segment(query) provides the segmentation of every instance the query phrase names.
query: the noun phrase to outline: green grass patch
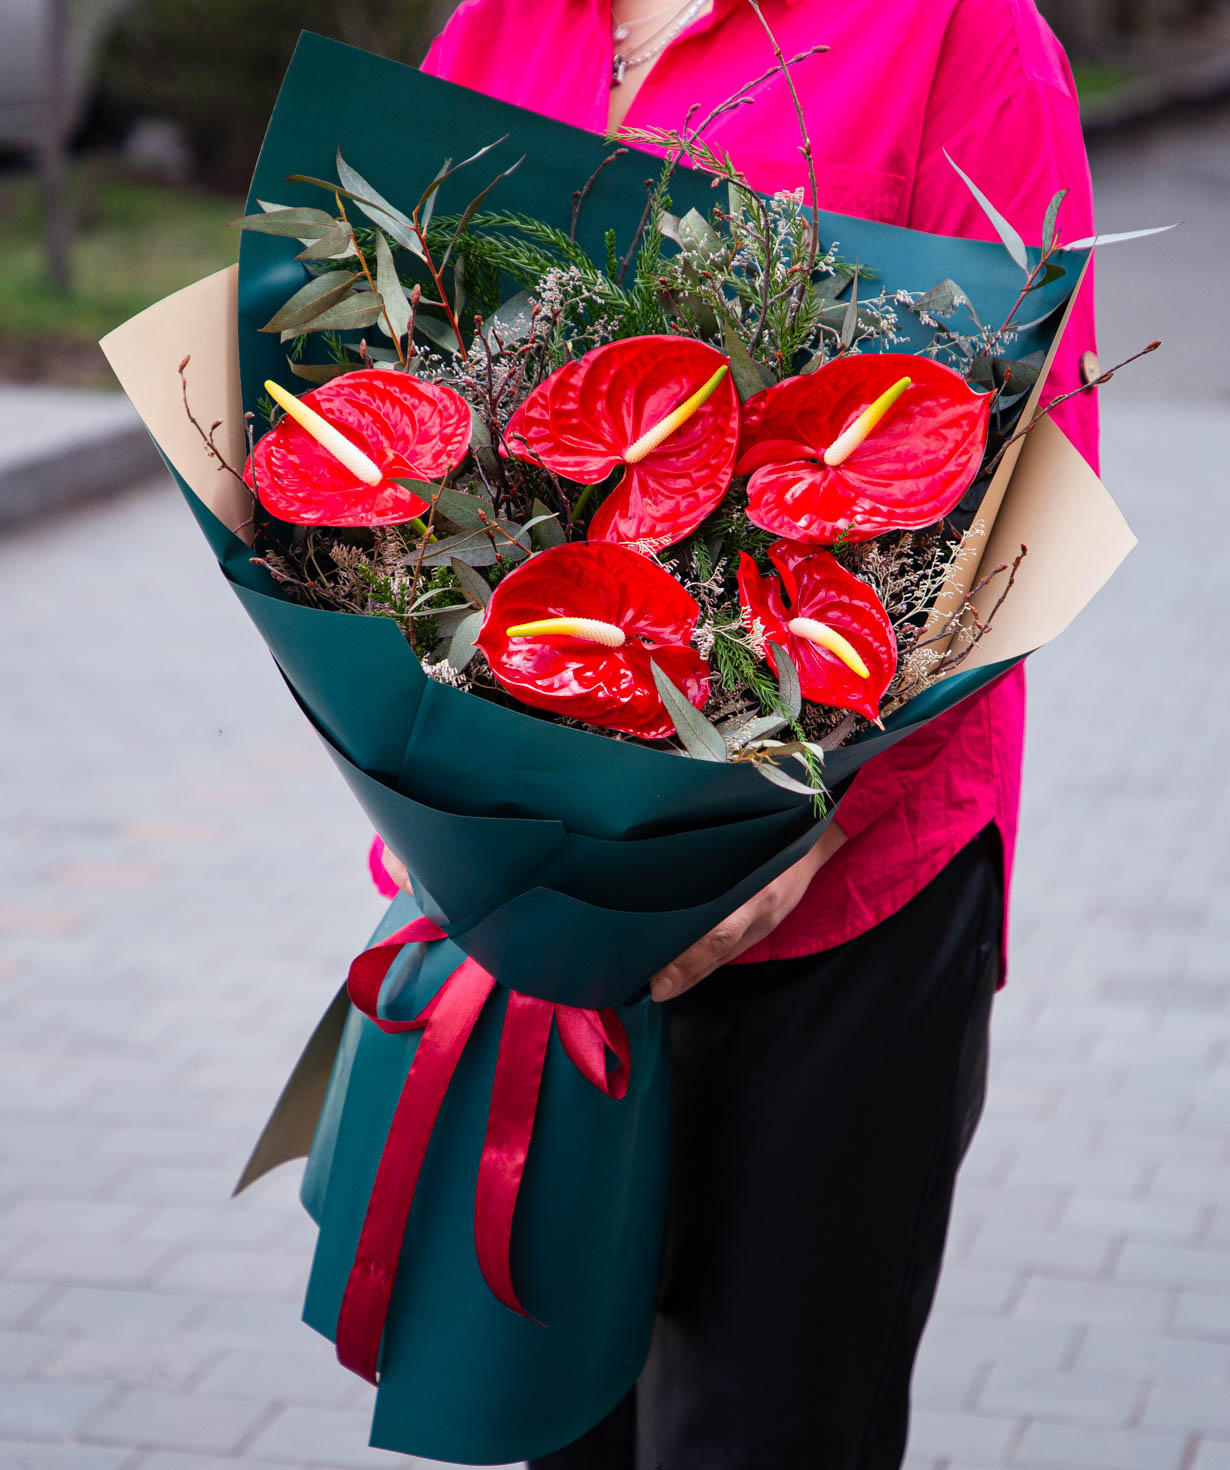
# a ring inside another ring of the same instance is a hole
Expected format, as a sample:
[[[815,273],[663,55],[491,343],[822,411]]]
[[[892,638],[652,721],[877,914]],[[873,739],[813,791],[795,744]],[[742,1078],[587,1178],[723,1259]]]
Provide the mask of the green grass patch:
[[[1138,74],[1127,66],[1100,62],[1079,62],[1072,65],[1079,99],[1087,101],[1114,91],[1125,84],[1136,79]]]
[[[226,229],[226,222],[243,212],[239,202],[215,195],[117,177],[89,161],[74,169],[71,190],[77,225],[73,240],[71,290],[63,295],[52,288],[44,272],[38,192],[35,180],[27,175],[0,178],[0,336],[10,345],[43,343],[50,350],[76,345],[86,346],[134,314],[173,291],[236,260],[239,232]]]

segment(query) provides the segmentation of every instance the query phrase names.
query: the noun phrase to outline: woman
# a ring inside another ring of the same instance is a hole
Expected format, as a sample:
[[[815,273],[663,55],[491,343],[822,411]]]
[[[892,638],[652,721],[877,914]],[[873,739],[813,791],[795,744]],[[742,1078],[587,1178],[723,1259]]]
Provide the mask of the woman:
[[[937,1279],[956,1172],[982,1107],[991,996],[1001,977],[1006,897],[1017,817],[1025,684],[1019,670],[865,767],[812,852],[653,980],[654,998],[671,1002],[675,1168],[660,1316],[650,1361],[634,1394],[580,1443],[536,1463],[540,1470],[739,1470],[815,1465],[827,1470],[892,1470],[904,1456],[911,1368]],[[763,14],[787,56],[828,45],[793,69],[814,149],[821,207],[941,234],[992,238],[986,220],[944,155],[949,153],[1027,237],[1037,238],[1052,194],[1070,189],[1060,220],[1068,239],[1092,234],[1090,186],[1072,78],[1061,50],[1029,0],[763,0]],[[615,125],[680,127],[693,103],[701,116],[773,63],[763,24],[747,0],[619,0],[612,15],[605,0],[465,0],[426,58],[430,72],[599,133]],[[708,135],[764,192],[806,185],[792,100],[779,75],[757,89],[755,103],[723,114]],[[1051,397],[1079,385],[1082,357],[1094,350],[1091,290],[1084,290],[1049,382]],[[1090,391],[1055,416],[1092,463],[1096,456],[1097,408]]]

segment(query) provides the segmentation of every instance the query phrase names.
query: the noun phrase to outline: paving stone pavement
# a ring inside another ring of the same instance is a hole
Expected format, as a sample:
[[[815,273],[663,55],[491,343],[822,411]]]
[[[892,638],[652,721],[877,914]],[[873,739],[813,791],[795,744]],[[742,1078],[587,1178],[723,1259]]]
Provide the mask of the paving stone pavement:
[[[0,544],[6,609],[0,999],[0,1470],[236,1470],[240,1465],[374,1467],[401,1458],[365,1448],[370,1391],[334,1366],[329,1346],[297,1322],[312,1236],[288,1168],[232,1203],[226,1198],[246,1150],[304,1036],[381,909],[363,874],[365,823],[307,728],[173,493],[160,484]],[[1145,544],[1065,639],[1033,660],[1031,725],[1011,983],[996,1005],[990,1103],[961,1181],[943,1285],[919,1364],[909,1470],[1230,1470],[1230,1002],[1225,700],[1215,633],[1228,566],[1223,387],[1169,385],[1155,374],[1106,397],[1106,476]]]

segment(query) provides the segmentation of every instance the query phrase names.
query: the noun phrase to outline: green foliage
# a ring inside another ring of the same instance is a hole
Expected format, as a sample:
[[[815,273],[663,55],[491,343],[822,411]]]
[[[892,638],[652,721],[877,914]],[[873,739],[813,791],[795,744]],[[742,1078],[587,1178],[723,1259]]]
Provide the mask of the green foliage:
[[[72,291],[64,295],[52,289],[45,278],[35,180],[18,174],[0,178],[0,247],[5,265],[0,277],[0,330],[6,355],[29,351],[33,363],[60,363],[70,380],[110,385],[114,382],[96,345],[98,338],[156,300],[234,261],[239,237],[224,226],[227,218],[239,212],[235,200],[117,177],[95,160],[76,165],[69,184],[72,207],[78,221],[72,248]]]

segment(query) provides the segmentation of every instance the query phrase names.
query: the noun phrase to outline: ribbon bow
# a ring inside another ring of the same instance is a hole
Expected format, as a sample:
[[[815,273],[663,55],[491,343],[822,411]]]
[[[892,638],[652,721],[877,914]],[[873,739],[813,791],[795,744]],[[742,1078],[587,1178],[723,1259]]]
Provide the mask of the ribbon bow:
[[[417,1016],[408,1021],[390,1021],[376,1014],[381,985],[404,945],[444,939],[444,930],[421,917],[360,954],[350,966],[347,984],[351,1002],[387,1033],[422,1030],[381,1157],[337,1322],[336,1351],[341,1364],[374,1384],[378,1381],[379,1351],[418,1179],[443,1099],[474,1026],[497,981],[472,959],[466,957]],[[475,1235],[479,1265],[488,1287],[505,1306],[526,1317],[512,1282],[510,1257],[512,1225],[532,1133],[547,1050],[553,1025],[571,1062],[589,1083],[613,1099],[624,1098],[630,1076],[630,1047],[626,1031],[614,1009],[595,1010],[564,1006],[511,990],[504,1017],[475,1197]],[[607,1050],[614,1054],[616,1066],[608,1072]]]

